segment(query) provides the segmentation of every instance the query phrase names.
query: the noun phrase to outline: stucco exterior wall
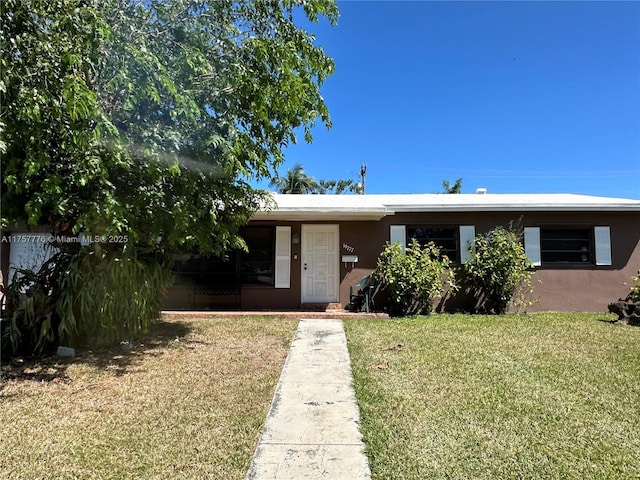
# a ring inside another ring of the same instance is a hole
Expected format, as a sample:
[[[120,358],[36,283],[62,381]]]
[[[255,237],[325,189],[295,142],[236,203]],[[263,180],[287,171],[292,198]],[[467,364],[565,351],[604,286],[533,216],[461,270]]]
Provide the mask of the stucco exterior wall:
[[[377,258],[385,242],[389,240],[390,225],[421,225],[444,226],[474,225],[477,234],[486,232],[497,225],[507,225],[512,221],[524,226],[610,226],[612,264],[607,266],[585,265],[544,265],[535,268],[533,297],[536,301],[527,311],[588,311],[605,312],[608,304],[627,294],[631,277],[640,270],[640,212],[563,212],[559,211],[514,213],[486,212],[399,213],[386,216],[380,220],[338,221],[268,221],[252,222],[251,225],[280,226],[291,226],[292,238],[300,239],[302,224],[339,224],[339,255],[358,255],[358,261],[355,265],[339,263],[339,303],[346,306],[349,301],[349,288],[375,269]],[[298,239],[291,244],[290,288],[277,288],[270,286],[241,286],[240,308],[251,310],[292,310],[301,308],[301,243]],[[194,302],[192,290],[187,287],[174,287],[169,289],[165,305],[167,309],[196,309],[227,308],[231,299],[201,296]],[[0,247],[0,265],[3,277],[7,280],[11,243],[3,243]],[[455,309],[464,303],[458,298],[445,304],[445,308]]]
[[[606,311],[608,303],[627,295],[631,278],[640,268],[640,212],[527,212],[512,214],[501,212],[478,212],[472,213],[422,214],[404,214],[385,218],[382,222],[388,231],[389,226],[398,224],[475,225],[476,234],[487,232],[498,225],[508,226],[511,221],[523,226],[611,226],[611,240],[612,266],[583,265],[557,265],[536,267],[533,282],[534,291],[531,299],[535,301],[526,311]]]
[[[536,304],[532,307],[531,311],[607,311],[608,304],[628,294],[632,275],[636,274],[640,268],[640,213],[627,214],[619,213],[593,214],[574,214],[570,220],[576,225],[609,225],[611,230],[611,242],[612,266],[569,266],[537,267],[534,279]],[[539,218],[540,224],[547,224],[544,218]]]
[[[355,254],[359,256],[359,260],[354,268],[341,262],[339,266],[340,285],[339,290],[339,303],[346,305],[349,301],[349,286],[357,283],[361,277],[366,275],[375,269],[378,254],[387,239],[381,231],[379,222],[369,221],[347,222],[328,222],[255,222],[251,225],[287,225],[292,227],[292,237],[301,237],[302,223],[317,224],[335,224],[339,225],[340,245],[340,254]],[[278,309],[296,309],[300,308],[302,294],[301,289],[301,276],[302,272],[301,255],[301,243],[293,243],[291,254],[291,289],[277,289],[273,287],[247,286],[242,286],[242,308],[251,310]],[[352,252],[349,247],[355,248]]]
[[[389,236],[390,225],[475,225],[476,233],[485,233],[497,225],[507,226],[510,222],[518,223],[523,226],[585,226],[608,225],[611,229],[612,266],[582,265],[560,265],[536,267],[533,279],[534,291],[532,298],[535,302],[527,311],[605,311],[609,303],[627,294],[631,277],[640,269],[640,212],[529,212],[512,214],[503,212],[473,212],[469,213],[406,213],[389,216],[379,221],[313,222],[306,223],[335,223],[339,225],[341,254],[356,254],[359,260],[354,267],[340,263],[340,303],[346,305],[349,301],[349,287],[374,270],[378,255]],[[242,309],[296,309],[300,307],[301,294],[300,289],[301,268],[300,261],[300,244],[292,245],[291,289],[275,289],[271,287],[242,287]],[[273,225],[291,225],[293,234],[300,234],[302,222],[272,222]],[[464,302],[456,301],[445,304],[445,308],[454,309]]]

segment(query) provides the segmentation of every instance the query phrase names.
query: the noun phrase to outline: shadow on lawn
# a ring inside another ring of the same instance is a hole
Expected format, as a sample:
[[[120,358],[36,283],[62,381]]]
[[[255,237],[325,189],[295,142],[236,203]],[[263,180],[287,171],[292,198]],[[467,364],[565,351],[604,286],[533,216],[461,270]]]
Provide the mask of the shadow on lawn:
[[[615,324],[618,323],[619,320],[618,319],[606,318],[598,318],[597,321],[599,322],[611,324]]]
[[[53,356],[37,358],[14,358],[7,362],[2,364],[0,382],[0,399],[5,383],[10,381],[69,383],[73,380],[67,375],[68,365],[83,364],[99,369],[107,369],[117,376],[124,375],[129,369],[142,361],[145,356],[152,355],[156,356],[161,355],[161,349],[170,345],[171,341],[179,340],[188,335],[192,329],[184,323],[159,321],[150,326],[150,331],[132,344],[123,346],[118,345],[108,348],[90,350],[86,349],[78,349],[75,357],[69,358]]]

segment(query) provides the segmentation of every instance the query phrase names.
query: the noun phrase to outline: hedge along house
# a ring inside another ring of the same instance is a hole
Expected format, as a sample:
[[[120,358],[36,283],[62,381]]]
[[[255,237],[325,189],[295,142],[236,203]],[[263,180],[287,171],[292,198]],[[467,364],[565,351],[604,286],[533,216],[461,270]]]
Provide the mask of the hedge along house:
[[[640,201],[569,194],[484,194],[298,195],[274,195],[276,209],[257,212],[243,231],[250,253],[232,252],[224,259],[185,255],[175,266],[174,285],[167,291],[166,309],[194,309],[241,308],[247,310],[285,309],[292,310],[309,307],[340,307],[349,304],[349,287],[375,269],[378,256],[387,241],[405,244],[413,237],[422,242],[433,241],[457,264],[466,263],[468,256],[468,245],[476,235],[487,232],[496,226],[515,222],[524,227],[524,247],[535,268],[532,311],[606,311],[607,304],[626,295],[632,275],[640,269]]]

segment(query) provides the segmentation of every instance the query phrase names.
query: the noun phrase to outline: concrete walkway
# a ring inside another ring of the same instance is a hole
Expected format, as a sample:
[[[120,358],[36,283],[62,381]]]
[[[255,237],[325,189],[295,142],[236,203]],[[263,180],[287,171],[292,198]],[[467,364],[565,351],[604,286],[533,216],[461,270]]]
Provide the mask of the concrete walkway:
[[[359,413],[351,380],[351,367],[341,320],[319,319],[307,319],[300,322],[277,386],[268,416],[247,477],[248,480],[305,480],[310,479],[348,480],[371,479],[370,472],[359,428]]]

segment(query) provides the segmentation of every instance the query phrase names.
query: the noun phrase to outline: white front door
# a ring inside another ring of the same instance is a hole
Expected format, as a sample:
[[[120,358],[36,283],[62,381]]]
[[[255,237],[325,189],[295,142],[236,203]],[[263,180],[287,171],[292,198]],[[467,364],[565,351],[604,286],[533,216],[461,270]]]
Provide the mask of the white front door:
[[[302,225],[302,256],[301,260],[302,303],[336,303],[339,299],[339,225]]]

